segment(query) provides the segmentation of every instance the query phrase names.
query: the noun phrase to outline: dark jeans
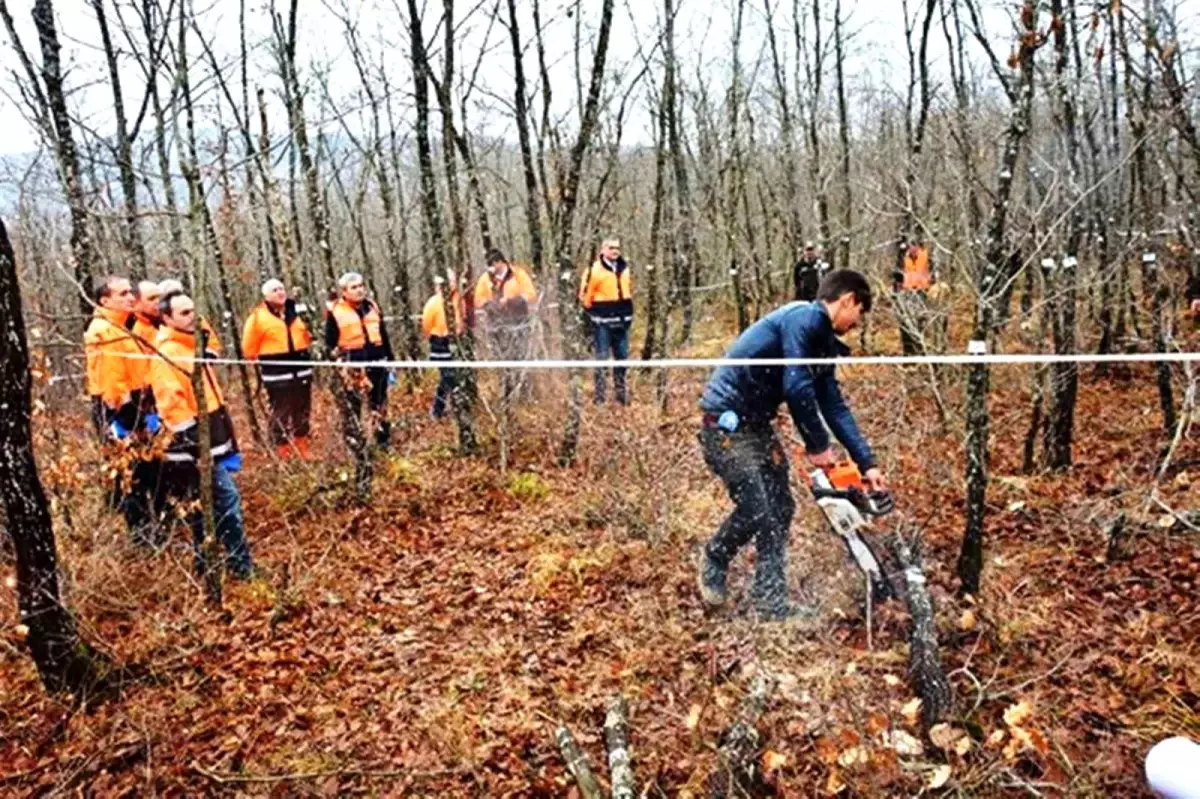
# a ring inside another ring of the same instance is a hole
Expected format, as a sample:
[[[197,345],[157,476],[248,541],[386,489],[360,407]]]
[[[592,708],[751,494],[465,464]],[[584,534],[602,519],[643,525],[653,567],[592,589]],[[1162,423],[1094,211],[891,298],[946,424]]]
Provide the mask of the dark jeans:
[[[375,441],[377,446],[385,449],[390,445],[391,429],[387,414],[388,373],[386,369],[378,368],[367,368],[364,373],[370,387],[362,390],[353,386],[355,381],[361,379],[361,373],[350,372],[344,375],[345,380],[338,394],[343,414],[344,432],[348,441],[357,451],[357,444],[364,443],[366,435],[362,418],[363,394],[367,394],[369,414],[375,422]]]
[[[311,377],[275,382],[264,382],[271,410],[271,422],[270,426],[272,442],[277,445],[286,444],[297,438],[307,438],[310,434],[312,381]]]
[[[445,416],[447,406],[451,399],[451,395],[456,385],[455,370],[447,368],[439,369],[439,382],[437,386],[431,411],[431,415],[436,418],[441,418]]]
[[[214,462],[212,477],[214,523],[217,536],[225,550],[224,565],[235,578],[249,578],[253,564],[245,533],[240,494],[231,474]],[[169,485],[172,493],[187,501],[195,501],[199,494],[199,473],[194,463],[164,468],[164,475],[169,475]],[[208,566],[202,550],[205,538],[203,511],[197,507],[187,515],[187,520],[193,535],[195,571],[199,575],[203,575]]]
[[[610,355],[617,361],[627,360],[629,356],[629,325],[609,325],[593,323],[593,341],[596,360],[607,360]],[[627,369],[622,366],[616,366],[612,369],[614,389],[617,401],[623,405],[628,403],[626,380]],[[594,397],[597,404],[605,403],[607,392],[607,378],[606,369],[596,369],[594,376],[595,393]]]
[[[161,460],[137,460],[130,465],[128,475],[119,474],[114,482],[111,498],[112,506],[121,512],[133,541],[137,546],[153,546],[163,543],[165,534],[159,526],[167,500],[167,492],[161,484]]]
[[[497,324],[490,331],[490,346],[493,359],[509,361],[523,360],[527,358],[530,346],[529,341],[529,322]],[[502,384],[502,401],[506,403],[519,401],[525,392],[521,369],[504,369],[501,376]]]
[[[726,569],[739,550],[753,538],[758,549],[753,594],[758,604],[777,605],[787,600],[786,567],[786,547],[795,506],[789,486],[787,457],[774,430],[767,426],[759,428],[744,428],[731,433],[719,428],[702,428],[699,437],[707,465],[724,483],[736,507],[706,546],[706,553],[711,562],[720,569]]]

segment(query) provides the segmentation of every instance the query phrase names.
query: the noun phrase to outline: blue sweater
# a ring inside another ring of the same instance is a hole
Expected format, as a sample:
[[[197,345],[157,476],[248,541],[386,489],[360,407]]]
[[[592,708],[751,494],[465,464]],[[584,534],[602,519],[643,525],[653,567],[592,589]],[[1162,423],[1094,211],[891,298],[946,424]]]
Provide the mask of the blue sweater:
[[[780,404],[786,402],[797,429],[808,451],[814,453],[826,450],[830,445],[830,429],[863,471],[875,465],[874,457],[840,391],[833,365],[825,366],[720,366],[711,376],[700,401],[701,410],[718,414],[727,410],[736,411],[745,426],[769,426]],[[837,338],[827,311],[822,303],[792,302],[760,319],[740,335],[724,357],[733,359],[822,358],[848,355],[850,349]]]

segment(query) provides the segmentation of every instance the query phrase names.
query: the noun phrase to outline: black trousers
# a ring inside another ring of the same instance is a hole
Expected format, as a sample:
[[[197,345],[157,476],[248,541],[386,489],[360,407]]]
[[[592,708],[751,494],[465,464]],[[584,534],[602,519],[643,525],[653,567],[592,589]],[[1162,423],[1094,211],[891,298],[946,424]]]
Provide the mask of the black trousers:
[[[163,479],[162,462],[156,459],[148,460],[136,459],[125,469],[121,469],[114,480],[110,496],[111,507],[120,512],[124,519],[133,542],[139,546],[151,546],[163,543],[166,531],[161,528],[167,502],[170,497]]]
[[[754,539],[758,556],[753,591],[756,602],[771,605],[786,601],[786,548],[795,507],[790,491],[787,458],[773,428],[768,426],[731,432],[715,427],[702,427],[699,438],[707,465],[724,483],[735,508],[706,546],[706,555],[719,569],[725,569],[740,549]]]
[[[343,376],[343,382],[338,395],[343,417],[345,435],[354,450],[366,442],[366,432],[362,417],[363,399],[365,393],[370,414],[374,421],[375,439],[377,446],[386,449],[390,442],[391,429],[387,414],[388,370],[380,368],[365,368],[365,376],[368,386],[362,386],[362,372],[351,371]]]
[[[292,380],[264,382],[271,410],[271,432],[272,442],[277,445],[285,444],[297,438],[304,438],[310,435],[312,380],[311,376]]]

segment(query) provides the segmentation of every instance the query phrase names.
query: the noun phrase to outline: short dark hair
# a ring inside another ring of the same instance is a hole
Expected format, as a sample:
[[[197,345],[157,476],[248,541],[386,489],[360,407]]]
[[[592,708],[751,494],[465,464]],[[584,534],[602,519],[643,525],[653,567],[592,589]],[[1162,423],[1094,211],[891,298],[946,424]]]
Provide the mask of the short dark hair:
[[[828,273],[820,283],[817,294],[817,299],[826,302],[835,302],[847,293],[853,294],[858,303],[862,306],[864,312],[870,312],[873,302],[872,291],[866,277],[857,271],[846,269],[838,269]]]
[[[508,263],[508,260],[502,251],[497,248],[493,248],[488,250],[485,256],[485,264],[488,266],[501,262]]]
[[[100,301],[111,296],[113,292],[114,285],[119,281],[125,279],[114,275],[110,275],[102,278],[94,288],[94,296],[96,304],[100,304]]]
[[[166,317],[172,315],[172,310],[171,306],[174,299],[181,297],[187,296],[185,292],[181,291],[171,291],[161,297],[159,301],[159,311],[162,316]]]

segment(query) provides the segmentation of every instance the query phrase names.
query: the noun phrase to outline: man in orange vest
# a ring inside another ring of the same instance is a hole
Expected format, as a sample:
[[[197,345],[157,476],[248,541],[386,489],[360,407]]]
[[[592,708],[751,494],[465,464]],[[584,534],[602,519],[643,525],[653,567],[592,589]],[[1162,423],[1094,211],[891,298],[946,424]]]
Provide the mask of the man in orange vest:
[[[445,306],[444,280],[440,275],[433,279],[437,288],[424,306],[422,314],[422,329],[429,342],[430,360],[447,361],[452,359],[452,346]],[[455,384],[455,369],[443,368],[439,370],[439,381],[431,410],[431,416],[439,419],[444,417],[447,403],[451,398]],[[465,305],[456,285],[457,279],[453,270],[447,270],[453,287],[449,292],[454,312],[456,336],[461,334],[466,330]]]
[[[924,341],[931,314],[928,299],[928,292],[935,280],[928,249],[918,238],[914,237],[901,245],[901,253],[897,269],[892,273],[903,351],[906,356],[924,352]]]
[[[194,302],[185,293],[172,291],[161,297],[160,308],[163,325],[157,342],[159,357],[152,361],[150,380],[164,424],[173,436],[166,450],[163,471],[165,488],[176,498],[195,504],[200,484],[198,422],[199,406],[192,382],[198,345],[195,332],[197,324]],[[202,378],[208,419],[212,466],[211,479],[215,530],[226,552],[225,566],[236,579],[249,579],[253,573],[253,563],[245,535],[240,495],[232,475],[242,467],[232,421],[213,367],[201,360]],[[195,507],[187,517],[192,530],[196,573],[203,575],[209,566],[203,557],[204,523],[202,511]]]
[[[143,456],[149,439],[160,427],[148,386],[148,361],[140,358],[144,351],[133,334],[135,299],[130,280],[109,276],[100,281],[96,294],[96,309],[84,335],[87,387],[91,399],[93,421],[103,438],[111,466],[117,475],[110,499],[113,506],[121,511],[135,544],[146,546],[154,544],[154,520],[152,508],[157,507],[159,473],[156,460]],[[131,449],[135,457],[128,458]]]
[[[485,255],[486,271],[480,277],[475,287],[474,302],[476,309],[483,310],[493,356],[500,360],[523,360],[528,352],[531,314],[537,301],[536,289],[528,272],[510,263],[500,250],[492,249]],[[502,395],[506,402],[516,394],[520,386],[520,375],[512,370],[506,370],[502,382]]]
[[[375,302],[367,298],[367,289],[362,274],[351,272],[341,276],[338,281],[340,296],[329,311],[325,326],[325,344],[334,359],[354,363],[392,360],[393,353],[381,310]],[[367,393],[370,414],[376,421],[375,438],[377,447],[385,450],[390,446],[391,429],[387,414],[387,396],[389,373],[388,368],[372,366],[365,369],[365,376],[358,370],[338,369],[343,385],[338,397],[343,411],[347,439],[353,444],[355,453],[365,443],[366,435],[362,428],[362,396]]]
[[[590,265],[584,274],[579,293],[579,299],[591,323],[595,356],[599,360],[607,360],[610,354],[618,361],[627,360],[629,353],[629,329],[633,320],[633,306],[630,268],[622,256],[619,238],[611,238],[603,241],[598,259]],[[613,370],[614,392],[620,405],[628,405],[625,366],[616,366]],[[594,377],[594,402],[599,405],[606,401],[607,387],[607,376],[604,369],[596,369]]]
[[[306,459],[309,455],[308,440],[310,432],[311,398],[313,371],[310,361],[311,334],[299,315],[296,302],[288,297],[284,284],[275,278],[262,284],[263,302],[252,311],[243,326],[242,349],[245,358],[252,361],[260,359],[271,362],[260,366],[261,381],[266,390],[271,410],[271,434],[280,458],[288,459],[294,454]]]

